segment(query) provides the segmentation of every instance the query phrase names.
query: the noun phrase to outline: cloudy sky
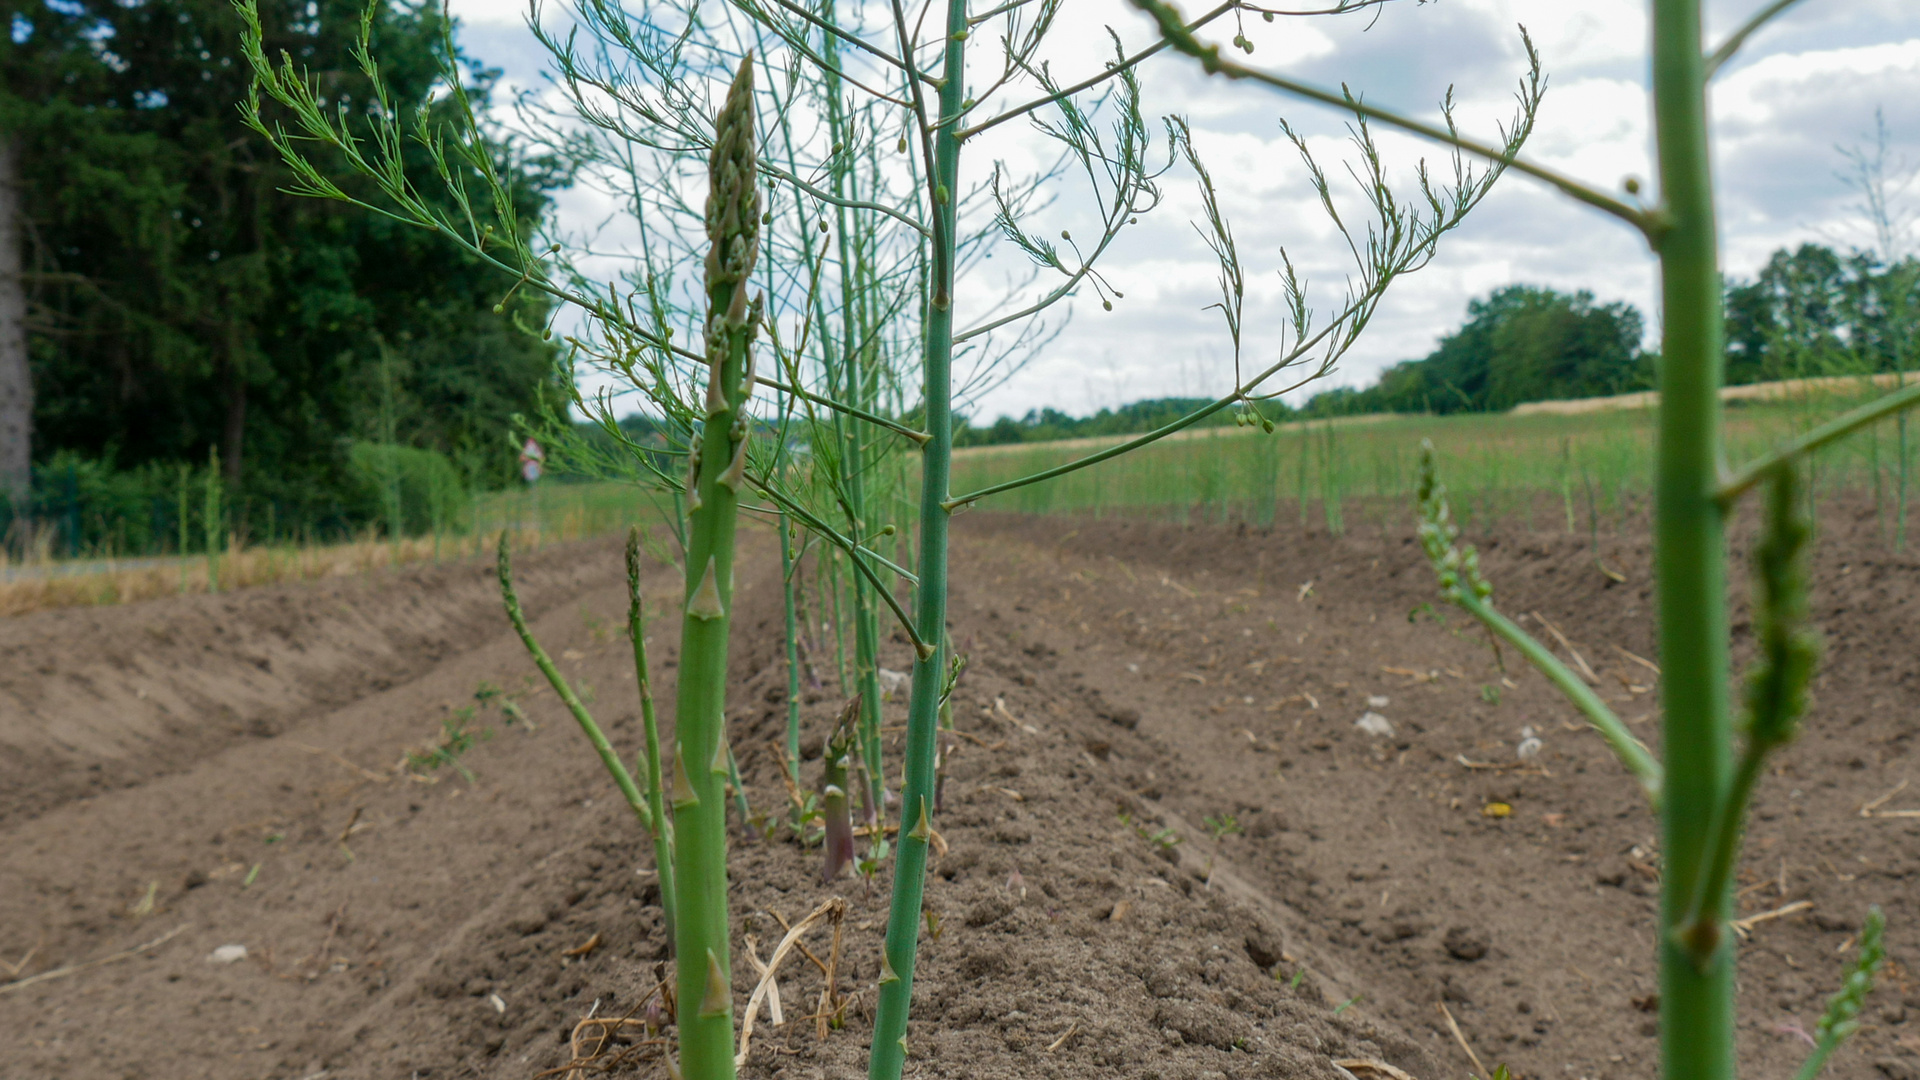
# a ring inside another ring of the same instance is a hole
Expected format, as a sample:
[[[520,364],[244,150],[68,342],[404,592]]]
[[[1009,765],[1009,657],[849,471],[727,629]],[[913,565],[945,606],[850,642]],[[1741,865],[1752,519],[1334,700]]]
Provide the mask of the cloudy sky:
[[[1550,83],[1526,156],[1608,190],[1650,172],[1645,5],[1614,0],[1401,0],[1373,14],[1245,25],[1257,49],[1249,61],[1329,88],[1344,82],[1371,102],[1431,120],[1450,84],[1463,130],[1490,138],[1512,112],[1512,90],[1525,65],[1518,26],[1532,33]],[[1883,110],[1893,159],[1920,165],[1920,6],[1904,0],[1822,0],[1800,6],[1765,29],[1719,75],[1713,94],[1724,265],[1729,275],[1751,275],[1775,248],[1807,241],[1870,247],[1872,238],[1840,173],[1847,167],[1839,148],[1869,143],[1876,109]],[[1217,313],[1202,310],[1216,298],[1215,264],[1190,223],[1199,209],[1190,174],[1177,170],[1166,177],[1166,202],[1116,243],[1102,266],[1125,298],[1107,313],[1091,293],[1079,297],[1068,329],[1022,372],[972,406],[983,419],[1048,404],[1077,414],[1160,394],[1218,394],[1231,384],[1231,350]],[[1208,79],[1184,59],[1162,56],[1143,67],[1146,110],[1188,116],[1233,225],[1247,273],[1246,361],[1268,355],[1278,328],[1280,248],[1301,267],[1322,310],[1338,302],[1347,270],[1344,249],[1318,207],[1278,123],[1283,115],[1303,130],[1328,173],[1341,176],[1341,116],[1263,89]],[[1391,362],[1423,355],[1463,318],[1467,302],[1509,282],[1536,283],[1634,303],[1658,332],[1651,259],[1631,230],[1518,175],[1508,176],[1423,272],[1399,282],[1333,381],[1364,385]],[[515,0],[453,0],[467,49],[521,87],[540,86],[546,58],[525,25],[526,7]],[[1045,54],[1062,77],[1095,72],[1106,54],[1104,26],[1134,47],[1151,42],[1151,27],[1122,0],[1066,0],[1056,44]],[[1014,122],[970,144],[963,168],[985,172],[991,159],[1037,161],[1035,136]],[[1082,195],[1069,186],[1037,222],[1045,232],[1093,225]],[[1760,0],[1709,0],[1711,39],[1739,24]],[[1440,150],[1384,134],[1380,141],[1398,175]],[[601,210],[585,193],[561,200],[563,224],[582,224]],[[1208,29],[1221,42],[1235,33],[1224,21]],[[963,290],[960,321],[970,322]]]

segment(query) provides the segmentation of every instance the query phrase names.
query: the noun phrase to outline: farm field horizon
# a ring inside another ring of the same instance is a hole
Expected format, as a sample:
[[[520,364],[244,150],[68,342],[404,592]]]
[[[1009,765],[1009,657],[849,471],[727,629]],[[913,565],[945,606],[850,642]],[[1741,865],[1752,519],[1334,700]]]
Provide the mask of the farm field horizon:
[[[1047,514],[1114,514],[1267,526],[1285,517],[1342,531],[1348,510],[1383,524],[1403,519],[1415,491],[1420,443],[1431,440],[1458,513],[1467,525],[1506,523],[1594,535],[1644,516],[1655,445],[1652,409],[1587,398],[1557,404],[1582,407],[1576,412],[1463,413],[1444,416],[1384,413],[1287,421],[1271,433],[1244,427],[1195,427],[1098,466],[978,501],[977,508]],[[662,496],[619,481],[566,482],[486,495],[439,530],[390,540],[373,533],[343,543],[231,542],[242,562],[228,574],[241,585],[340,574],[476,551],[507,529],[527,543],[598,536],[665,512]],[[60,560],[43,551],[36,559],[0,561],[0,613],[104,603],[208,589],[206,556],[115,559],[109,550]],[[1920,436],[1886,423],[1859,433],[1820,454],[1812,466],[1810,499],[1855,495],[1871,500],[1880,537],[1888,547],[1905,547],[1919,490]],[[1818,392],[1745,402],[1730,411],[1725,431],[1731,457],[1753,456],[1841,412],[1870,388],[1851,378],[1826,380]],[[952,486],[956,495],[1049,469],[1138,436],[1102,436],[956,448]],[[1731,387],[1732,395],[1800,390],[1794,382]]]

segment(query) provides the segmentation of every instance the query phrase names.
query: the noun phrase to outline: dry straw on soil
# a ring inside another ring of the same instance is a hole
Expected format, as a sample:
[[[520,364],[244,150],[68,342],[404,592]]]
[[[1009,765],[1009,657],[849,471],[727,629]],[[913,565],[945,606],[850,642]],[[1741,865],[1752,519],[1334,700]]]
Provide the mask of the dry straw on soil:
[[[370,538],[339,545],[295,547],[237,547],[219,558],[217,572],[219,591],[260,585],[298,582],[368,573],[380,569],[471,554],[471,539],[424,537],[392,540]],[[0,583],[0,618],[56,608],[132,603],[172,595],[209,592],[209,563],[203,556],[186,559],[140,560],[124,567],[104,560],[96,572],[53,574]],[[516,546],[538,546],[546,542],[579,538],[580,530],[563,528],[557,531],[515,530]]]

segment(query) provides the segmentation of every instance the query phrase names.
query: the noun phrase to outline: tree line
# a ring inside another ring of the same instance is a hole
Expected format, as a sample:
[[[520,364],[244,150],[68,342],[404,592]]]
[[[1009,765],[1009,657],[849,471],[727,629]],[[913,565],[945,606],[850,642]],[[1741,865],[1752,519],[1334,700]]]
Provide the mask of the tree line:
[[[316,177],[299,178],[240,121],[251,75],[238,49],[241,22],[227,0],[44,0],[14,9],[0,47],[0,379],[0,515],[56,517],[80,485],[161,517],[183,469],[219,470],[238,528],[259,532],[269,511],[283,528],[375,520],[381,499],[354,465],[356,445],[400,445],[439,457],[470,486],[499,486],[513,475],[510,417],[537,412],[543,388],[554,384],[554,348],[542,336],[551,303],[525,290],[508,297],[498,277],[435,236],[399,222],[288,192],[319,181],[357,195],[366,183],[322,156]],[[446,109],[439,59],[454,49],[470,95],[484,102],[498,74],[459,54],[437,3],[377,4],[369,14],[390,97],[377,101],[349,52],[365,8],[359,0],[270,0],[260,6],[268,50],[306,72],[328,106],[348,115]],[[531,231],[568,175],[564,163],[495,134],[490,150],[510,177],[524,228]],[[421,192],[446,191],[422,175]]]
[[[1514,284],[1468,303],[1464,324],[1442,338],[1432,353],[1388,367],[1371,386],[1324,390],[1296,409],[1278,408],[1278,415],[1307,418],[1373,413],[1498,412],[1528,401],[1604,397],[1654,388],[1660,356],[1644,348],[1646,317],[1630,302],[1599,302],[1589,290],[1565,292],[1538,285]],[[1737,384],[1805,377],[1911,370],[1914,362],[1912,339],[1920,309],[1920,261],[1910,256],[1890,264],[1869,252],[1840,253],[1825,245],[1811,243],[1776,251],[1753,278],[1727,281],[1724,335],[1728,383]],[[1159,398],[1078,418],[1049,407],[956,433],[959,445],[988,445],[1148,431],[1194,407],[1201,399]]]
[[[360,461],[428,461],[427,457],[365,453],[365,445],[401,444],[444,462],[469,487],[499,486],[513,477],[512,416],[550,415],[560,399],[553,346],[541,335],[552,305],[533,291],[504,292],[490,272],[431,234],[330,202],[288,196],[300,180],[241,126],[233,104],[247,97],[248,76],[235,53],[239,22],[227,0],[45,0],[16,9],[0,42],[0,530],[22,515],[68,520],[69,543],[100,540],[111,516],[129,547],[167,534],[182,470],[219,468],[239,527],[259,532],[264,513],[286,528],[353,525],[390,516]],[[1632,304],[1520,283],[1469,303],[1465,321],[1426,356],[1392,365],[1372,386],[1329,390],[1275,417],[1379,412],[1501,411],[1528,400],[1605,396],[1652,387],[1659,357],[1643,349],[1647,320]],[[1727,283],[1726,356],[1730,383],[1905,368],[1920,265],[1808,244],[1777,252],[1753,279]],[[360,0],[278,0],[260,5],[268,47],[306,70],[331,106],[349,111],[444,109],[438,59],[456,47],[437,5],[425,1],[376,6],[374,34],[391,98],[377,103],[349,54]],[[959,420],[956,445],[985,445],[1146,432],[1195,408],[1202,400],[1165,396],[1077,417],[1049,407],[981,426]],[[531,232],[568,176],[567,164],[496,135],[493,149]],[[461,55],[469,94],[484,104],[497,74]],[[354,194],[366,182],[321,160],[322,179]],[[111,507],[91,525],[78,506]]]

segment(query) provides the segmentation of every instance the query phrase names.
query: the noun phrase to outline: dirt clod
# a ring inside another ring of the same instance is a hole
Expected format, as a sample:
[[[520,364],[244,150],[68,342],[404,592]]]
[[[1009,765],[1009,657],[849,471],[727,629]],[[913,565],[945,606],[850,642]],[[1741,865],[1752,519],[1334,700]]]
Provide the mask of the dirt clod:
[[[1456,925],[1448,930],[1443,940],[1443,945],[1448,954],[1455,959],[1465,962],[1474,962],[1482,959],[1487,955],[1489,948],[1487,937],[1483,932]]]
[[[990,895],[969,906],[964,920],[967,926],[975,928],[983,928],[991,925],[1010,915],[1016,906],[1006,895]]]
[[[1162,1000],[1155,1008],[1154,1022],[1178,1034],[1186,1042],[1226,1050],[1245,1045],[1253,1035],[1252,1025],[1245,1017],[1208,1002]]]
[[[1257,927],[1247,932],[1244,943],[1247,954],[1256,966],[1262,969],[1272,969],[1284,959],[1282,947],[1272,931],[1264,927]]]

